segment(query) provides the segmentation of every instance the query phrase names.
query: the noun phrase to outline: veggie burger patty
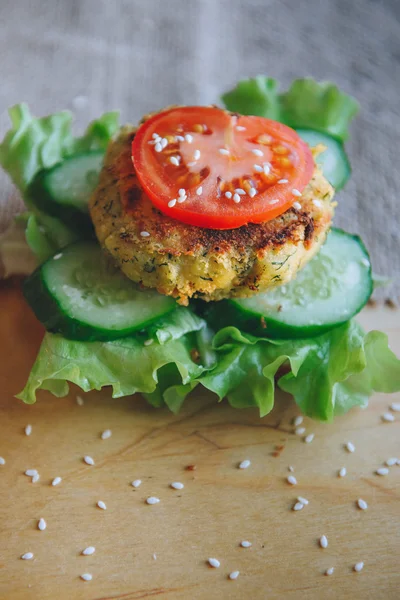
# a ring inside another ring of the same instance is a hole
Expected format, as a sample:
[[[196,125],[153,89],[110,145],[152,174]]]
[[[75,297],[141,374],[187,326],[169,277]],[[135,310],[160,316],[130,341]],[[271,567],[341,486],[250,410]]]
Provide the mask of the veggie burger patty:
[[[98,185],[90,199],[90,213],[99,242],[129,278],[145,287],[156,288],[160,293],[177,298],[178,302],[185,305],[190,298],[201,298],[208,302],[233,297],[247,297],[292,280],[296,274],[317,252],[324,241],[329,230],[334,210],[333,196],[334,190],[316,165],[311,179],[304,189],[301,198],[295,198],[292,206],[282,214],[266,222],[251,223],[232,229],[211,229],[184,223],[160,211],[147,196],[132,164],[132,144],[137,130],[131,126],[124,126],[117,138],[109,144]]]

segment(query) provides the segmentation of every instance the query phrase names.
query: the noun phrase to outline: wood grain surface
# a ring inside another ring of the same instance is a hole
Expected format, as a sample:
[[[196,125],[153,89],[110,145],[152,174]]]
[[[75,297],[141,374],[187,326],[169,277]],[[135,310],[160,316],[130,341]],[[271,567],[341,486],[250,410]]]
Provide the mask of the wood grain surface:
[[[380,416],[399,395],[374,397],[366,411],[356,410],[328,425],[304,420],[307,433],[316,433],[310,445],[294,434],[292,420],[299,413],[290,398],[282,395],[271,415],[260,420],[255,410],[232,410],[226,403],[216,404],[211,393],[193,395],[178,416],[148,406],[139,396],[111,401],[108,391],[84,395],[84,406],[77,406],[75,388],[67,399],[55,399],[43,391],[36,406],[26,406],[12,397],[23,385],[43,332],[23,303],[17,286],[3,282],[0,297],[1,360],[0,365],[0,454],[7,461],[0,469],[0,600],[136,599],[157,597],[168,599],[238,599],[299,600],[308,599],[398,599],[400,594],[400,466],[393,466],[385,478],[373,473],[387,458],[400,456],[399,413],[394,423],[382,423]],[[363,324],[388,331],[393,349],[400,353],[400,313],[373,309],[362,314]],[[309,499],[309,505],[297,513],[292,510],[298,494]],[[23,472],[30,467],[39,470],[40,480],[34,484]],[[299,485],[291,487],[286,480],[291,464]],[[144,502],[148,496],[159,496],[161,502],[151,507]],[[236,468],[242,459],[251,459],[251,465],[246,471]],[[81,550],[90,545],[97,549],[92,556],[81,556]],[[369,503],[366,512],[355,507],[358,497]],[[328,549],[319,548],[318,540],[323,533],[328,539]],[[349,439],[357,446],[353,455],[343,448]],[[206,560],[215,556],[222,564],[213,570]],[[186,486],[180,491],[169,488],[172,481],[181,481]],[[362,560],[365,564],[363,571],[355,574],[353,565]],[[81,457],[91,455],[96,465],[86,466]],[[103,441],[100,436],[103,430],[112,429],[112,437]],[[346,465],[348,475],[340,480],[336,471]],[[24,552],[34,552],[34,560],[19,560]],[[92,573],[93,581],[85,582],[79,578],[82,573]],[[38,531],[38,519],[45,518],[47,530]],[[229,572],[240,570],[238,580],[228,580]],[[251,548],[240,548],[241,539],[253,542]],[[135,491],[130,482],[141,478],[142,485]],[[55,488],[49,484],[58,475],[63,481]],[[23,431],[28,422],[33,428],[29,438]],[[95,505],[100,499],[107,504],[105,512]],[[324,576],[325,569],[335,567],[334,575]]]

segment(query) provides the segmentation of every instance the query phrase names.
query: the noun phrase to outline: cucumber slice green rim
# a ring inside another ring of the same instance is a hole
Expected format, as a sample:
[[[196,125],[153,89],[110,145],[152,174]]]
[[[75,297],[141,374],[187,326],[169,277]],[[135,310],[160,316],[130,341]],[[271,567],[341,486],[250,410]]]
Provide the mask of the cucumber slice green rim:
[[[176,308],[176,303],[171,297],[163,296],[153,289],[142,290],[113,266],[102,252],[98,244],[92,240],[73,244],[63,249],[43,264],[25,281],[23,289],[24,295],[39,321],[41,321],[48,331],[59,333],[70,339],[93,341],[110,340],[125,337],[145,328],[151,323]]]
[[[89,199],[97,184],[104,157],[104,151],[93,151],[75,155],[65,159],[51,168],[42,170],[36,175],[29,187],[27,192],[30,199],[39,209],[52,216],[58,217],[68,225],[84,230],[93,229],[88,213],[88,205]]]
[[[343,188],[350,177],[351,173],[350,163],[343,146],[342,142],[327,134],[315,130],[307,129],[296,129],[299,135],[311,148],[320,143],[326,146],[326,150],[316,158],[316,162],[321,168],[324,175],[335,189],[338,191]]]
[[[219,306],[217,312],[213,312],[211,317],[214,325],[235,325],[260,336],[286,339],[291,338],[304,338],[319,335],[342,324],[359,312],[368,301],[373,289],[370,259],[362,241],[358,236],[349,234],[339,229],[332,229],[325,244],[317,255],[298,273],[297,278],[289,283],[265,293],[257,294],[249,298],[229,300]]]

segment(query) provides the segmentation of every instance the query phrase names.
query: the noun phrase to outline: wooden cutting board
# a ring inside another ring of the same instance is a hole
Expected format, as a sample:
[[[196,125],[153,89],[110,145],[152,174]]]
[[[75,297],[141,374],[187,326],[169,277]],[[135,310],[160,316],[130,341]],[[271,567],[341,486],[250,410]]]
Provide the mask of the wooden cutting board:
[[[373,473],[388,457],[400,457],[400,413],[394,423],[383,423],[380,418],[392,401],[400,401],[400,395],[374,397],[366,411],[356,410],[328,425],[304,420],[305,431],[316,435],[309,445],[293,432],[292,418],[299,413],[289,397],[281,395],[272,414],[261,420],[255,410],[233,410],[224,402],[217,406],[211,393],[194,394],[178,416],[149,407],[139,396],[112,401],[107,391],[85,395],[83,407],[77,404],[75,388],[66,399],[57,399],[44,392],[35,406],[26,406],[12,397],[23,386],[43,332],[23,302],[18,287],[8,282],[0,290],[1,374],[0,454],[7,461],[0,469],[0,598],[6,600],[133,599],[159,597],[167,599],[362,599],[387,600],[400,598],[400,466],[391,466],[389,476],[381,477]],[[387,330],[394,350],[400,354],[400,312],[371,308],[360,317],[365,326]],[[297,512],[292,510],[298,494],[309,499],[309,505]],[[37,469],[41,479],[35,484],[23,472],[29,468]],[[299,483],[295,487],[286,483],[290,464]],[[219,559],[221,566],[213,569],[206,563],[209,556]],[[246,471],[236,468],[242,459],[251,459],[251,465]],[[355,507],[358,497],[369,503],[366,512]],[[325,550],[319,547],[318,539],[326,534],[329,544]],[[350,440],[356,445],[355,453],[348,453],[343,445]],[[97,548],[92,556],[80,555],[88,545]],[[111,428],[113,437],[102,441],[100,433]],[[151,495],[161,499],[151,507],[144,502]],[[88,467],[81,458],[89,454],[96,465]],[[234,581],[228,579],[228,573],[239,569],[241,575]],[[181,491],[169,488],[175,480],[185,484]],[[47,530],[38,531],[38,519],[45,518]],[[32,551],[34,560],[20,560],[21,554]],[[362,572],[352,571],[358,561],[366,563]],[[348,475],[340,480],[336,474],[345,465]],[[85,583],[79,575],[91,572],[93,580]],[[57,475],[63,480],[56,488],[49,484]],[[135,478],[143,481],[137,490],[130,485]],[[27,423],[33,425],[30,437],[23,432]],[[239,547],[243,539],[252,542],[251,548]],[[100,499],[107,505],[107,511],[95,506]],[[324,576],[325,569],[335,567],[334,575]]]

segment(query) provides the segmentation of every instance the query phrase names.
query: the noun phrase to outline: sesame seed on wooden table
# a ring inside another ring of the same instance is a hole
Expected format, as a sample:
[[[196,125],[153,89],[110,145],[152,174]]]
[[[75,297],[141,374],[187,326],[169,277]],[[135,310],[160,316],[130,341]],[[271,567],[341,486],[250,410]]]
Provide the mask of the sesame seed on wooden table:
[[[208,562],[212,568],[219,568],[220,566],[220,561],[218,559],[214,558],[210,558],[209,557]]]

